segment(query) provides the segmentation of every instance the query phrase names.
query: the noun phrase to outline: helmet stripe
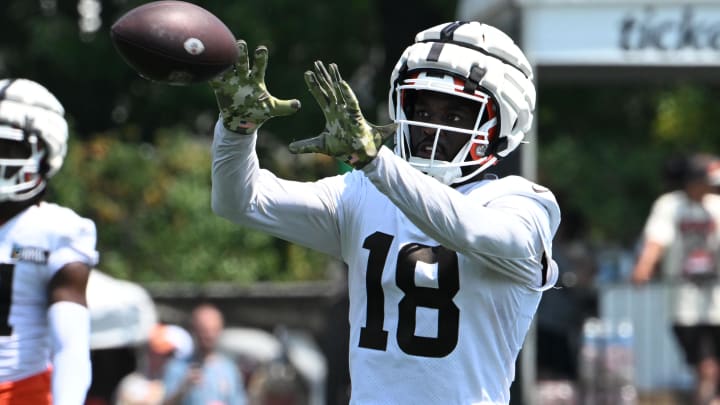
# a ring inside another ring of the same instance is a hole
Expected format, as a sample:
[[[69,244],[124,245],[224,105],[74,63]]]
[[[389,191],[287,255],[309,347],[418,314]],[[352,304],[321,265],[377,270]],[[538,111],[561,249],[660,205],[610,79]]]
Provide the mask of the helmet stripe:
[[[15,81],[17,79],[9,79],[6,85],[1,89],[0,90],[0,100],[4,100],[6,97],[7,91],[12,85]]]
[[[436,62],[438,61],[444,45],[442,42],[437,42],[433,43],[430,50],[428,54],[427,61],[432,62]]]
[[[465,42],[458,41],[452,40],[447,40],[442,42],[452,44],[466,48],[471,49],[478,52],[490,57],[494,58],[511,67],[517,70],[524,76],[529,79],[531,79],[529,75],[519,66],[511,61],[489,52],[483,48],[469,44]],[[439,43],[434,39],[419,41],[421,43]]]
[[[448,41],[452,41],[454,33],[461,25],[469,23],[466,21],[456,21],[448,25],[443,28],[440,33],[440,40],[444,42]]]
[[[486,73],[486,69],[483,68],[477,65],[473,65],[471,69],[467,79],[465,80],[464,87],[463,91],[467,93],[473,94],[478,87],[480,82]]]

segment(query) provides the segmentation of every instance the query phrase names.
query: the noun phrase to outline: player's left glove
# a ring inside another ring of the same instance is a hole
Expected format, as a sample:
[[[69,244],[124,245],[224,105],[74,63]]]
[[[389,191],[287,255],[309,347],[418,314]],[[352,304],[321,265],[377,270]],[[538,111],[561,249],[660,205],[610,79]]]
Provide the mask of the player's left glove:
[[[300,103],[297,99],[289,100],[283,100],[275,98],[268,92],[265,82],[265,74],[268,57],[268,49],[263,46],[258,46],[255,51],[255,57],[252,69],[250,69],[247,45],[244,40],[237,40],[239,55],[236,64],[231,68],[209,81],[209,83],[215,94],[225,128],[232,131],[244,134],[250,134],[270,118],[289,115],[297,111],[300,107]]]
[[[316,137],[293,142],[289,146],[291,152],[296,153],[318,152],[335,157],[356,168],[361,168],[371,161],[377,154],[384,140],[394,133],[396,125],[376,126],[366,121],[361,112],[357,98],[348,83],[341,78],[337,65],[329,64],[329,73],[322,62],[316,61],[314,65],[314,71],[306,71],[305,80],[309,90],[321,108],[326,120],[326,125],[323,131]]]

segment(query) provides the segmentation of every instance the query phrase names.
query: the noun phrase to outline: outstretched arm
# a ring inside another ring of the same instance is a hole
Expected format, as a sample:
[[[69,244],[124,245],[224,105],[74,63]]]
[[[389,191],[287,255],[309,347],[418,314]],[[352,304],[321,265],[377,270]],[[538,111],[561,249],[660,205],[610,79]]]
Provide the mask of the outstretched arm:
[[[216,124],[212,150],[213,155],[212,172],[212,209],[218,215],[234,222],[267,232],[280,238],[312,248],[336,257],[340,255],[337,205],[343,186],[342,178],[331,178],[312,183],[290,181],[279,178],[269,171],[260,169],[255,148],[258,127],[269,118],[290,114],[298,109],[300,104],[297,100],[279,100],[269,95],[265,83],[265,71],[267,64],[267,49],[261,46],[256,49],[254,66],[250,70],[246,44],[240,40],[238,44],[240,56],[236,67],[211,82],[221,113],[221,120]]]
[[[664,252],[664,246],[651,240],[644,241],[644,243],[631,276],[631,279],[634,284],[638,285],[646,283],[651,279],[656,268]]]

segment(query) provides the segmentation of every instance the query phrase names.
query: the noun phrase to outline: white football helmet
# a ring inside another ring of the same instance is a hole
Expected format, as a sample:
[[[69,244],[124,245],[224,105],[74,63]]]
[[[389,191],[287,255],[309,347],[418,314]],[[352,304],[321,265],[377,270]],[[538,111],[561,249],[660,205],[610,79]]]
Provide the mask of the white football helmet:
[[[23,201],[31,199],[45,189],[47,179],[53,176],[61,168],[67,149],[68,126],[64,116],[64,109],[56,97],[40,84],[26,79],[2,79],[0,83],[0,143],[7,146],[0,148],[0,201]],[[25,156],[8,155],[12,142],[22,143]]]
[[[389,115],[398,125],[395,142],[395,153],[405,159],[413,166],[447,184],[459,183],[471,178],[511,153],[521,142],[532,124],[536,95],[531,66],[523,53],[510,37],[494,27],[476,22],[462,22],[458,21],[439,25],[417,33],[414,44],[405,50],[395,66],[391,76],[389,99]],[[419,90],[435,91],[477,101],[480,105],[475,127],[470,130],[409,120],[406,114],[410,92]],[[435,159],[435,146],[429,159],[412,156],[409,126],[421,126],[435,130],[435,144],[442,130],[470,134],[470,140],[450,162]],[[462,167],[478,166],[463,172]]]

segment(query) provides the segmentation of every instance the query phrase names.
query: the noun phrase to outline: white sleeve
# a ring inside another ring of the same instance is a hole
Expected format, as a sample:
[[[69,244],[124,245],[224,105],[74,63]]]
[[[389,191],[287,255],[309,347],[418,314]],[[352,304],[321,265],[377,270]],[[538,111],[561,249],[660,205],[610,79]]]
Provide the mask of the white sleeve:
[[[646,240],[650,240],[663,246],[669,246],[674,239],[676,231],[676,221],[675,217],[677,213],[679,204],[679,196],[675,193],[668,193],[659,197],[653,204],[649,215],[644,226],[643,235]]]
[[[384,194],[423,232],[444,246],[478,260],[501,260],[498,269],[514,273],[529,282],[535,283],[542,253],[550,250],[551,243],[557,224],[551,224],[550,214],[542,204],[535,200],[521,195],[511,195],[499,198],[486,206],[471,196],[464,194],[433,179],[413,168],[387,148],[383,147],[377,157],[363,169],[370,181]],[[559,209],[556,216],[559,223]]]
[[[56,244],[48,259],[48,267],[53,272],[57,271],[69,263],[74,262],[79,262],[87,264],[91,268],[97,265],[99,258],[99,254],[96,249],[96,244],[97,236],[95,223],[89,219],[80,217],[73,213],[67,221],[73,221],[62,224],[62,230],[57,239]]]
[[[67,301],[53,303],[48,310],[48,321],[53,352],[52,359],[53,372],[52,377],[52,393],[54,405],[78,405],[84,403],[91,381],[90,340],[90,317],[87,307],[79,304]]]
[[[255,149],[257,134],[241,135],[230,132],[218,121],[216,125],[212,149],[213,156],[212,169],[212,187],[211,198],[213,211],[218,215],[239,224],[258,229],[285,240],[320,251],[335,257],[340,257],[340,231],[338,225],[338,203],[345,186],[343,176],[336,176],[313,182],[300,182],[281,179],[270,172],[260,168]]]

